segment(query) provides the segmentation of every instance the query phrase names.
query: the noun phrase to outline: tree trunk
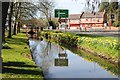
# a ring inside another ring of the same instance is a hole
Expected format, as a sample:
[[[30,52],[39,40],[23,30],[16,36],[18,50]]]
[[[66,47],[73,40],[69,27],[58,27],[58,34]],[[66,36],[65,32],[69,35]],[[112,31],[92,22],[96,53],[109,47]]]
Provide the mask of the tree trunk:
[[[17,33],[20,33],[21,23],[21,2],[19,3],[18,12],[18,20],[19,18],[17,29]]]
[[[16,35],[16,20],[15,22],[13,31],[13,35]]]
[[[7,15],[7,13],[9,6],[9,2],[2,2],[2,42],[5,42],[5,27]]]
[[[10,10],[9,19],[9,27],[8,38],[9,38],[13,37],[11,35],[11,25],[12,19],[13,7],[13,2],[11,2]]]
[[[20,33],[20,29],[21,25],[19,21],[18,24],[17,33]]]
[[[5,23],[6,23],[7,11],[8,11],[8,7],[9,7],[9,2],[2,2],[0,1],[0,11],[2,11],[2,16],[0,12],[0,18],[1,20],[0,20],[0,23],[2,21],[2,24],[0,25],[0,73],[2,73],[2,57],[1,56],[2,53],[1,53],[1,50],[2,50],[2,42],[5,42]],[[2,40],[1,40],[2,37]],[[2,25],[2,26],[1,26]]]
[[[16,10],[15,8],[16,11],[15,16],[15,22],[13,31],[13,35],[16,35],[16,30],[17,26],[16,28],[17,24],[16,26],[18,17],[19,11],[19,3],[16,3],[16,8],[15,6]]]

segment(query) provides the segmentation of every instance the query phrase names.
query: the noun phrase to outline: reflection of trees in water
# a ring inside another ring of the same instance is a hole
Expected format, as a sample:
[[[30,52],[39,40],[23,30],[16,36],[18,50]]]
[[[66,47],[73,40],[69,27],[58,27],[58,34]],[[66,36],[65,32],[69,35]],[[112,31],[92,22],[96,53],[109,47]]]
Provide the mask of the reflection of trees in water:
[[[33,57],[33,58],[35,61],[35,62],[38,66],[43,68],[45,72],[49,67],[50,65],[51,67],[53,60],[53,56],[52,55],[53,53],[51,51],[51,43],[49,42],[47,42],[43,40],[44,41],[39,41],[31,40],[30,43],[31,43],[30,47]],[[36,45],[36,43],[37,43],[37,44]]]
[[[51,44],[51,42],[47,41],[49,42],[47,42],[43,40],[39,41],[35,40],[31,40],[29,41],[30,43],[30,49],[32,53],[33,57],[33,58],[35,62],[38,66],[38,67],[42,67],[45,75],[46,74],[48,73],[48,70],[50,66],[54,66],[54,56],[55,58],[57,54],[58,57],[58,53],[63,52],[65,52],[65,49],[64,48],[59,46],[60,45]]]

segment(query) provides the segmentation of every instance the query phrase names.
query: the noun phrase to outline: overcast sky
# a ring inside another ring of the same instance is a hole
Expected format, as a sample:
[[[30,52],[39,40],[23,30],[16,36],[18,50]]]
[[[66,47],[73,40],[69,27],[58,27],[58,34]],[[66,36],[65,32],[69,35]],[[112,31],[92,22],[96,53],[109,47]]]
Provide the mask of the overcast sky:
[[[54,0],[55,4],[55,9],[68,9],[69,10],[69,14],[79,14],[88,9],[86,8],[85,7],[85,1],[87,0]],[[53,12],[53,17],[54,15],[54,10]],[[104,1],[106,0],[102,0]],[[97,9],[96,10],[97,12]],[[39,16],[40,16],[40,15],[39,14]],[[120,1],[120,0],[119,0],[119,1]]]
[[[56,4],[56,7],[54,8],[59,9],[68,9],[69,10],[69,14],[78,14],[82,12],[84,8],[84,4],[82,3],[85,3],[85,0],[55,0]]]
[[[56,2],[56,6],[55,9],[68,9],[69,10],[69,14],[78,14],[86,10],[87,8],[84,7],[85,6],[85,2],[86,0],[54,0]],[[102,1],[107,1],[107,0],[102,0]],[[101,3],[101,0],[100,0]],[[120,0],[117,0],[120,1]],[[97,9],[96,9],[97,12]],[[109,1],[109,0],[108,1]]]

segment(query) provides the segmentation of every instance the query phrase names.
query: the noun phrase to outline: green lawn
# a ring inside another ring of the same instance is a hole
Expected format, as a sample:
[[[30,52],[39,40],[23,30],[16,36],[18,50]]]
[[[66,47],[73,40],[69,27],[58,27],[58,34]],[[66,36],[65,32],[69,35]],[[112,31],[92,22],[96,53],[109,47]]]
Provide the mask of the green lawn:
[[[12,49],[2,49],[2,54],[3,62],[2,73],[3,71],[2,75],[2,78],[38,78],[42,80],[43,78],[43,72],[41,68],[38,68],[32,59],[30,55],[31,55],[29,48],[29,46],[27,44],[27,38],[25,34],[21,33],[18,34],[14,36],[12,36],[11,40],[10,38],[6,38],[6,43],[3,44],[5,44],[11,48]]]

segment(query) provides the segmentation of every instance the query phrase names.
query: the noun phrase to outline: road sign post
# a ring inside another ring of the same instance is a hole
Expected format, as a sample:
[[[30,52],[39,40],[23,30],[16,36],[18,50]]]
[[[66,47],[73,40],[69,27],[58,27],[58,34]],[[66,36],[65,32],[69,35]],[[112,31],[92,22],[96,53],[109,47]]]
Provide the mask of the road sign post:
[[[66,18],[64,19],[68,18],[69,13],[68,9],[55,9],[55,18],[59,18],[59,21],[61,21],[61,18]],[[66,24],[65,26],[65,31],[66,29]],[[60,23],[61,25],[61,22]],[[66,22],[65,21],[65,23],[66,23]]]

